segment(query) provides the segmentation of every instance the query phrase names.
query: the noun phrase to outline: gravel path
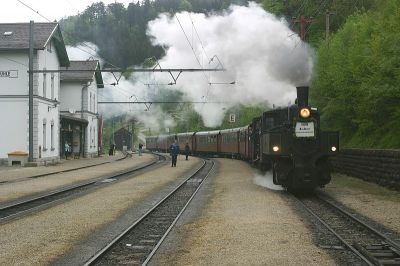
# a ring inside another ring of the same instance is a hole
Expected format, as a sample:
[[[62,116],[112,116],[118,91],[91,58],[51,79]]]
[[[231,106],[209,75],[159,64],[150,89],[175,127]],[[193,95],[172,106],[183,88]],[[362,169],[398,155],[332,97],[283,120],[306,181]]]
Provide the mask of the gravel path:
[[[90,179],[110,174],[114,172],[136,167],[135,166],[146,163],[157,158],[153,155],[149,154],[145,154],[142,156],[137,156],[120,161],[89,168],[87,168],[75,171],[57,174],[23,181],[14,183],[5,183],[0,185],[0,203],[13,200],[22,197],[50,190],[80,182]]]
[[[223,159],[218,159],[219,164],[218,175],[214,178],[212,186],[205,186],[211,191],[202,193],[207,195],[204,208],[196,217],[180,223],[173,231],[152,263],[152,265],[335,265],[334,260],[323,250],[313,245],[312,234],[291,208],[289,203],[290,199],[282,192],[272,190],[256,185],[254,180],[255,172],[247,163],[235,160]],[[198,201],[196,196],[194,204]]]
[[[184,161],[182,155],[178,159],[178,167],[173,168],[168,165],[136,177],[98,190],[92,193],[40,212],[0,226],[0,265],[48,265],[83,241],[98,229],[117,219],[128,209],[138,204],[149,195],[156,192],[168,183],[172,182],[199,163],[200,159],[192,158],[188,161]]]
[[[346,206],[369,218],[382,224],[393,231],[400,233],[400,192],[389,190],[373,183],[366,182],[360,179],[338,174],[334,174],[331,182],[324,190],[329,195],[336,200]]]

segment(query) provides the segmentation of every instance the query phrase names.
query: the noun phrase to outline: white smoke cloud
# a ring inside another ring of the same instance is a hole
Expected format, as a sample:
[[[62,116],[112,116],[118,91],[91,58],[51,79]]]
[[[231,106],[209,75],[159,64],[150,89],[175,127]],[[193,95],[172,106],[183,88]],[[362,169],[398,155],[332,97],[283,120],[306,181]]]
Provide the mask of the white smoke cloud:
[[[260,173],[255,174],[253,181],[255,184],[272,190],[284,190],[284,188],[283,187],[279,185],[275,185],[273,182],[273,178],[272,173],[270,170],[268,173],[267,171],[264,175],[258,174]]]
[[[147,32],[154,44],[167,47],[166,55],[159,62],[163,68],[201,68],[193,53],[194,51],[203,68],[214,68],[221,62],[226,72],[200,72],[182,73],[174,86],[158,86],[153,84],[166,84],[173,81],[168,73],[136,73],[128,80],[121,78],[117,86],[108,85],[117,82],[111,73],[103,73],[105,88],[99,91],[99,101],[148,101],[162,89],[181,90],[188,101],[226,102],[215,104],[195,104],[194,108],[202,117],[205,125],[209,127],[217,127],[225,116],[224,111],[237,104],[264,104],[287,105],[289,101],[293,102],[295,98],[295,86],[307,85],[311,77],[313,62],[311,48],[300,40],[297,34],[290,30],[287,22],[263,10],[259,5],[252,3],[248,7],[240,6],[232,6],[225,13],[209,15],[184,12],[176,14],[193,48],[189,45],[177,19],[167,14],[163,14],[153,21],[149,22]],[[110,117],[129,113],[143,123],[145,128],[164,132],[175,125],[172,115],[164,112],[154,103],[148,111],[144,104],[99,105],[100,112],[106,117]],[[67,47],[70,60],[86,60],[91,56],[87,52],[96,55],[95,59],[99,59],[95,51],[99,50],[93,43],[84,43],[76,47]],[[217,84],[209,85],[209,83],[230,83],[234,81],[235,85]],[[196,33],[200,36],[200,42]]]
[[[99,60],[102,65],[103,61],[100,56],[99,58],[97,53],[99,49],[96,45],[90,42],[85,42],[81,43],[76,46],[66,46],[67,51],[69,59],[72,60],[87,60],[91,58],[96,59],[94,60]]]
[[[159,61],[163,68],[200,68],[199,60],[203,68],[211,68],[216,66],[216,58],[208,65],[209,59],[216,54],[227,71],[216,73],[183,73],[178,80],[179,87],[191,100],[198,101],[205,100],[231,102],[223,106],[219,105],[196,105],[194,109],[201,114],[206,126],[216,126],[221,123],[224,116],[220,108],[231,106],[238,103],[246,104],[265,103],[280,105],[286,105],[295,99],[295,87],[308,84],[311,77],[313,64],[312,51],[309,46],[302,42],[296,34],[289,29],[287,22],[265,11],[258,4],[252,3],[247,7],[241,6],[231,6],[229,10],[221,15],[208,15],[183,12],[177,14],[180,24],[176,18],[166,14],[162,14],[156,19],[148,23],[148,33],[152,38],[153,44],[168,47],[165,57]],[[209,85],[209,82],[216,83],[229,83],[235,80],[235,85]],[[193,49],[190,46],[181,28],[180,23],[184,29]],[[201,43],[197,37],[196,31],[200,37]]]
[[[98,89],[99,101],[148,101],[149,87],[144,85],[145,82],[153,82],[151,83],[160,82],[154,80],[154,75],[144,74],[135,75],[130,79],[121,78],[116,86],[110,85],[117,82],[113,74],[102,72],[105,89]],[[107,105],[103,104],[99,104],[99,112],[106,118],[117,116],[124,114],[131,114],[131,117],[135,117],[138,121],[142,123],[145,130],[165,131],[168,128],[176,126],[174,120],[169,114],[165,114],[158,106],[151,106],[151,108],[147,108],[144,104],[133,104],[113,104]],[[99,60],[101,65],[105,61],[97,54],[98,48],[95,44],[88,42],[78,44],[77,46],[67,46],[66,48],[70,60],[85,60],[92,59]],[[119,77],[120,73],[115,73],[116,77]],[[141,133],[139,137],[141,139],[143,134]],[[163,78],[167,81],[168,79]]]

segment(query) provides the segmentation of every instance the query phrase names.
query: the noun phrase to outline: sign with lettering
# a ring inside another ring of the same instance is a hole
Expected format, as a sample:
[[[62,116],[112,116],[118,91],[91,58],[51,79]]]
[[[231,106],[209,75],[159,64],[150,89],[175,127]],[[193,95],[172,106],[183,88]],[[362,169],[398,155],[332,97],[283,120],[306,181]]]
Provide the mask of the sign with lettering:
[[[236,119],[236,118],[235,114],[230,114],[229,118],[229,122],[232,123],[234,123]]]
[[[18,76],[18,70],[0,70],[0,78],[17,78]]]

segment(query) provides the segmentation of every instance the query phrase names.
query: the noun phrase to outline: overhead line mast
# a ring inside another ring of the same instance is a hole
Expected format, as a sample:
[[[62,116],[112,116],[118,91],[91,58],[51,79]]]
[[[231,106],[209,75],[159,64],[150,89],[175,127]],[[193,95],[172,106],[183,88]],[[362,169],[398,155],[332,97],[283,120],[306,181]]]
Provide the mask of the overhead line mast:
[[[293,23],[299,23],[300,25],[300,37],[302,41],[305,41],[306,33],[306,29],[307,25],[313,23],[315,20],[312,18],[308,18],[310,19],[305,18],[305,16],[300,16],[300,18],[297,18],[295,17],[292,19]]]

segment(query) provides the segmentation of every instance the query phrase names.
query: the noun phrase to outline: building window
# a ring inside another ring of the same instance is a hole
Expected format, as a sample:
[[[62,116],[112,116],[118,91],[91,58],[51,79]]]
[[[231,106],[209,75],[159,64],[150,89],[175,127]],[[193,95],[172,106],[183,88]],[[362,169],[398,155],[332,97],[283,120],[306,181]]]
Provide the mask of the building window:
[[[93,112],[96,113],[96,101],[95,94],[93,94]]]
[[[90,91],[90,96],[89,107],[89,111],[91,111],[92,101],[92,94]]]
[[[46,141],[46,121],[43,121],[43,146],[42,144],[43,148],[43,151],[46,151],[47,150]]]
[[[53,100],[55,99],[54,90],[54,73],[51,73],[51,99]]]
[[[51,124],[51,150],[52,150],[56,149],[54,147],[54,121],[52,121]]]
[[[94,128],[90,127],[90,148],[92,148],[93,144],[92,146],[93,142],[93,129]]]
[[[46,85],[47,81],[46,83],[47,79],[46,81],[47,77],[47,73],[45,72],[43,74],[43,97],[47,98],[46,97],[46,86],[47,84]],[[43,68],[43,70],[46,71],[46,68]]]
[[[95,146],[94,143],[95,133],[95,129],[96,128],[92,127],[92,144],[93,148]]]
[[[50,41],[47,46],[47,50],[48,52],[52,52],[52,42]]]

